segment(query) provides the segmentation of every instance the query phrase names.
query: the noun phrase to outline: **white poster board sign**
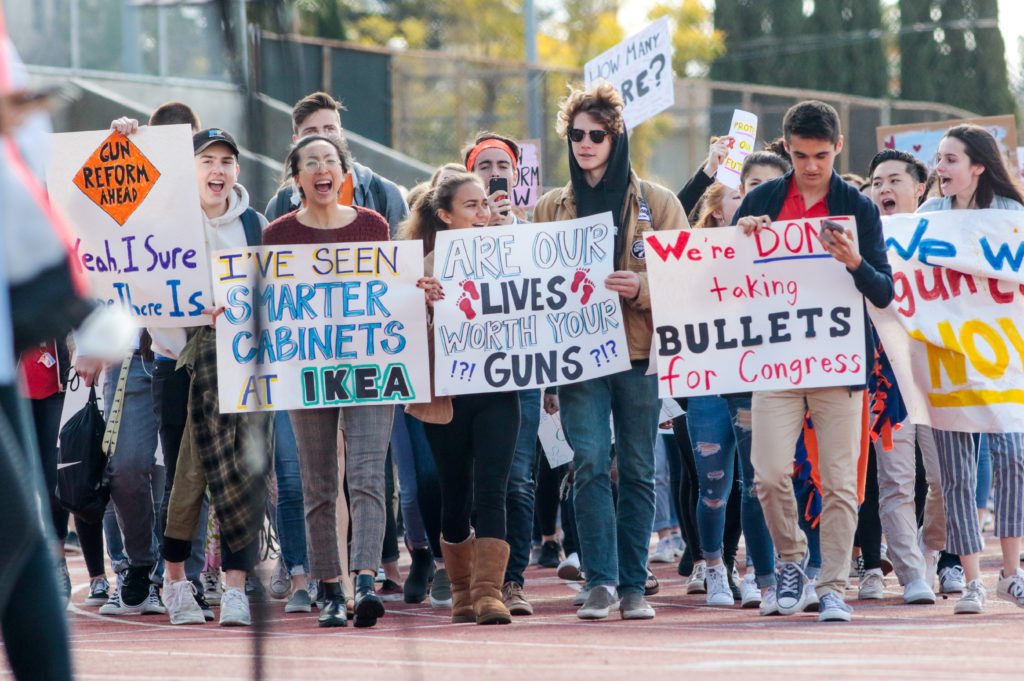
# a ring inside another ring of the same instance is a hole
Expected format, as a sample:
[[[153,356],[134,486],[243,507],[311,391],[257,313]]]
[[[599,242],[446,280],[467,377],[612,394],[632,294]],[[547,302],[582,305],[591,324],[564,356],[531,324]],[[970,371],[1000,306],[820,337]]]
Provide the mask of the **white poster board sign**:
[[[66,215],[75,234],[74,260],[86,273],[94,295],[106,304],[123,306],[141,324],[151,328],[198,326],[209,322],[200,312],[209,306],[210,274],[189,125],[147,126],[130,137],[109,130],[55,134],[47,167],[48,191],[55,205]]]
[[[862,297],[844,265],[825,252],[816,237],[820,229],[820,218],[777,222],[750,237],[735,227],[645,233],[648,273],[651,289],[660,394],[661,398],[862,384],[866,381],[865,335]],[[834,217],[836,221],[847,223],[856,235],[853,217]]]
[[[258,247],[217,251],[214,255],[214,298],[226,308],[217,323],[218,388],[221,412],[269,411],[368,404],[430,402],[425,298],[416,283],[423,275],[422,241],[399,241]]]
[[[743,165],[747,157],[753,152],[756,139],[758,120],[756,115],[742,110],[735,109],[728,134],[733,140],[728,155],[717,171],[716,178],[725,185],[733,189],[739,189],[741,182],[741,176]]]
[[[572,462],[574,454],[566,439],[560,419],[559,413],[548,414],[542,410],[541,415],[538,436],[549,465],[553,469],[566,464]]]
[[[568,221],[450,230],[436,234],[434,274],[443,284],[446,297],[434,305],[435,387],[438,395],[455,395],[541,387],[573,383],[630,369],[630,360],[618,295],[604,287],[605,278],[614,270],[614,227],[610,213]]]
[[[662,17],[634,35],[587,62],[584,67],[585,85],[588,89],[597,82],[604,80],[615,86],[622,95],[625,105],[623,115],[626,126],[631,129],[650,118],[670,108],[674,103],[674,74],[672,64],[672,45],[670,25],[667,17]]]
[[[883,217],[888,259],[893,269],[895,300],[883,310],[867,306],[891,364],[912,422],[944,430],[994,433],[1024,431],[1024,211],[970,210]]]

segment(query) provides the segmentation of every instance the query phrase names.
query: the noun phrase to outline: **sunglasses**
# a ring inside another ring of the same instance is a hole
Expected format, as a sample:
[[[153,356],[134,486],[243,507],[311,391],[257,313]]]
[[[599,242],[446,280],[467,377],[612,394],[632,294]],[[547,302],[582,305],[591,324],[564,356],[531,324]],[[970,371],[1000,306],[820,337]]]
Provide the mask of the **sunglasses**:
[[[606,138],[610,133],[604,130],[593,130],[587,131],[575,128],[571,128],[568,133],[568,135],[572,142],[577,143],[582,142],[587,133],[592,143],[597,144],[603,143]]]

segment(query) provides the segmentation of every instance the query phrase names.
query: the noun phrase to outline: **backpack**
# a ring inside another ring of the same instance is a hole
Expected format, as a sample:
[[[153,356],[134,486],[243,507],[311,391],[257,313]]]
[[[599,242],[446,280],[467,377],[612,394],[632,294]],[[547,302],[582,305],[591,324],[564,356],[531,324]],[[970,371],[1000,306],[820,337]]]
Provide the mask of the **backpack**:
[[[259,214],[251,207],[245,210],[240,217],[248,246],[259,246],[262,242],[262,225],[259,218]]]
[[[110,497],[109,478],[107,471],[108,458],[104,452],[102,444],[106,424],[98,406],[96,392],[94,386],[90,391],[88,403],[69,419],[61,430],[59,435],[56,496],[62,507],[84,521],[94,524],[101,522]]]

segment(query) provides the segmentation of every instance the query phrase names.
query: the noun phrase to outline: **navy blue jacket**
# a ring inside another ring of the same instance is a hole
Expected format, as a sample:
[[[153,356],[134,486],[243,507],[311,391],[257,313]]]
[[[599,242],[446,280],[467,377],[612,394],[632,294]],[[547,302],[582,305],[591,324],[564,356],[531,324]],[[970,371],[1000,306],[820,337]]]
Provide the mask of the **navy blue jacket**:
[[[877,307],[884,308],[890,304],[894,296],[892,271],[887,258],[879,211],[873,202],[833,171],[826,200],[829,214],[834,216],[853,215],[856,219],[859,252],[862,258],[860,266],[850,273],[858,290]],[[783,206],[792,178],[792,170],[784,176],[759,185],[746,195],[734,217],[733,225],[742,217],[767,215],[775,222]],[[865,370],[870,371],[874,361],[874,350],[870,323],[867,319],[865,309],[865,348]]]

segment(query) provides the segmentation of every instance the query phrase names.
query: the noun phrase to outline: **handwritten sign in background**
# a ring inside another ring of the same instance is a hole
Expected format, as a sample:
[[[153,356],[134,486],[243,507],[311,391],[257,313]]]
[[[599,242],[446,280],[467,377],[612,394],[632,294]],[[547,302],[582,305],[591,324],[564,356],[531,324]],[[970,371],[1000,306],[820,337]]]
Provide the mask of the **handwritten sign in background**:
[[[541,144],[540,140],[531,139],[520,142],[521,160],[519,166],[518,180],[512,192],[512,199],[514,207],[525,208],[533,207],[538,201],[543,191],[541,168]]]
[[[217,302],[227,307],[217,322],[218,389],[222,413],[390,403],[428,402],[430,395],[424,293],[415,284],[423,275],[422,242],[416,241],[273,246],[217,251],[214,256],[214,289]]]
[[[660,396],[664,398],[754,391],[851,385],[866,381],[863,301],[844,265],[825,252],[815,237],[820,230],[820,218],[776,223],[751,237],[734,227],[645,233],[648,273],[651,289]],[[832,218],[845,223],[856,233],[853,217]]]
[[[610,213],[568,221],[443,231],[437,234],[434,275],[442,282],[447,297],[434,305],[435,381],[437,395],[457,395],[572,383],[629,369],[630,363],[618,295],[604,288],[604,279],[613,272],[614,228]]]
[[[881,310],[869,304],[868,309],[889,358],[912,422],[945,430],[977,432],[1024,432],[1024,211],[970,210],[883,217],[888,257],[894,273],[895,302]]]
[[[623,116],[627,128],[631,129],[648,119],[670,108],[674,103],[674,74],[672,64],[672,47],[669,21],[667,17],[663,17],[627,39],[587,62],[584,67],[585,85],[587,89],[601,80],[607,81],[616,87],[623,96],[625,105]]]
[[[739,189],[743,164],[745,160],[754,150],[758,120],[756,115],[742,110],[735,109],[733,115],[728,135],[733,138],[733,143],[726,158],[718,169],[716,177],[720,182],[733,189]]]
[[[144,127],[129,139],[110,130],[54,134],[47,170],[48,189],[53,202],[68,218],[75,233],[74,255],[89,279],[93,294],[106,304],[121,305],[147,327],[189,327],[209,323],[200,311],[209,306],[210,275],[191,139],[191,129],[186,125]]]

